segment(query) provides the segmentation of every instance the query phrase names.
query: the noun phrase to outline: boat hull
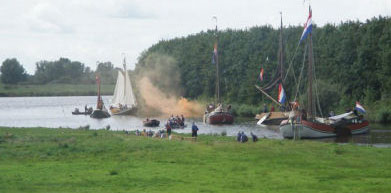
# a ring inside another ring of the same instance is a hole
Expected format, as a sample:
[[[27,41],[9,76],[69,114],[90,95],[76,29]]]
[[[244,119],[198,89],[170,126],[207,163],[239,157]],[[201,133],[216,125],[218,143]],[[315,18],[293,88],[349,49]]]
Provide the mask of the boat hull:
[[[228,112],[213,112],[209,114],[206,114],[204,118],[207,123],[210,124],[233,124],[234,120],[234,118],[232,114]]]
[[[129,108],[121,109],[116,107],[112,107],[110,110],[113,116],[114,115],[133,115],[137,112],[137,108]]]
[[[144,121],[143,120],[143,125],[146,127],[158,127],[160,123],[160,121],[158,120],[152,119],[154,120]]]
[[[334,137],[339,136],[339,131],[335,128],[328,124],[316,123],[308,121],[302,120],[301,123],[295,123],[291,124],[285,119],[280,126],[280,132],[284,138],[294,138],[294,129],[291,127],[295,128],[296,136],[303,138],[319,138]],[[344,127],[348,132],[350,134],[354,135],[367,133],[369,130],[369,122],[365,120],[359,123],[353,123],[349,124]]]
[[[110,117],[110,116],[109,112],[101,110],[94,110],[90,116],[92,118],[98,118],[96,119],[106,118]]]
[[[263,120],[262,121],[257,123],[259,125],[280,125],[280,123],[288,118],[288,113],[286,112],[267,112],[269,113],[265,113],[257,114],[255,118],[255,119],[259,120]]]

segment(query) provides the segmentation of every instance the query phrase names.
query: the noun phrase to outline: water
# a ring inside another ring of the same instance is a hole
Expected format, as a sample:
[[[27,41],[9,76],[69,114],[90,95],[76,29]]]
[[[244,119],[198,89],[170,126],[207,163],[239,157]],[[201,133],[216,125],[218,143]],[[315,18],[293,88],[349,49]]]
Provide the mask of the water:
[[[91,129],[102,129],[109,125],[111,130],[134,130],[151,129],[143,127],[142,122],[145,118],[132,116],[115,116],[105,119],[93,119],[88,116],[82,115],[72,115],[71,113],[76,107],[84,112],[84,104],[95,108],[96,104],[96,96],[73,96],[71,97],[4,97],[0,98],[0,126],[15,127],[23,127],[76,128],[83,126],[89,125]],[[217,126],[204,124],[201,118],[186,119],[187,128],[180,130],[174,130],[180,133],[191,133],[191,122],[194,121],[198,125],[200,134],[220,134],[225,131],[228,136],[235,136],[238,131],[243,131],[248,135],[252,132],[261,138],[282,139],[277,126],[265,128],[256,125],[255,119],[237,119],[234,125]],[[320,141],[343,143],[353,143],[361,145],[374,145],[380,147],[391,147],[391,125],[379,125],[371,124],[371,130],[369,134],[352,136],[348,138],[336,138],[320,139]],[[161,123],[161,127],[152,129],[153,130],[163,129],[163,124],[168,119],[164,118],[157,118]],[[111,96],[102,96],[107,108]]]

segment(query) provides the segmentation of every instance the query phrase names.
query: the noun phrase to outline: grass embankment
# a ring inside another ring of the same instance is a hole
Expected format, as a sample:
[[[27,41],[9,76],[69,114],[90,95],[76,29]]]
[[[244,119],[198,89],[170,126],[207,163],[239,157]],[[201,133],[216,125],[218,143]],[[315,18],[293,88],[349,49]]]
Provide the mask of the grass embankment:
[[[95,96],[97,92],[97,86],[94,84],[55,84],[33,85],[22,85],[24,84],[16,85],[8,85],[0,84],[0,96]],[[102,95],[112,95],[114,90],[115,85],[101,85],[101,91]]]
[[[238,144],[232,137],[200,136],[198,142],[182,141],[173,141],[127,135],[122,132],[83,130],[32,128],[34,129],[0,128],[0,192],[137,192],[294,192],[389,192],[391,188],[391,149],[331,144],[310,141],[270,140],[262,140],[257,143]]]

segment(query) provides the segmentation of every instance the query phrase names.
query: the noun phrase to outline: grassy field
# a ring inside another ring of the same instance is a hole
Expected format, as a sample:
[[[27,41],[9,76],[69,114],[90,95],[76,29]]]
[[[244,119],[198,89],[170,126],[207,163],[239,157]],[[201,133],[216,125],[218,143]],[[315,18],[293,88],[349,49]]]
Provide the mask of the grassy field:
[[[8,85],[0,84],[0,96],[92,96],[96,95],[97,91],[97,86],[94,84],[55,84],[33,85]],[[101,91],[103,95],[112,95],[114,90],[115,85],[101,85]]]
[[[340,145],[309,141],[271,140],[261,140],[257,143],[238,144],[234,138],[201,135],[197,142],[183,141],[173,141],[127,135],[122,132],[105,131],[33,128],[0,128],[0,192],[100,192],[248,192],[385,192],[391,192],[391,149],[386,149],[349,145]]]

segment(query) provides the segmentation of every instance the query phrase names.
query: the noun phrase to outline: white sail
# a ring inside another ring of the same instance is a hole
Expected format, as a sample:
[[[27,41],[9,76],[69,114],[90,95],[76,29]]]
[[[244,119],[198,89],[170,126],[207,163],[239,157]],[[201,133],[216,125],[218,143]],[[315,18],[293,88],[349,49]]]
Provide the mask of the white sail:
[[[123,72],[123,70],[119,70],[118,73],[117,80],[112,100],[112,106],[117,107],[121,106],[119,105],[125,106],[125,105],[129,108],[133,107],[137,105],[135,99],[132,89],[132,87],[130,79],[128,74],[126,70],[126,68],[125,67]]]

